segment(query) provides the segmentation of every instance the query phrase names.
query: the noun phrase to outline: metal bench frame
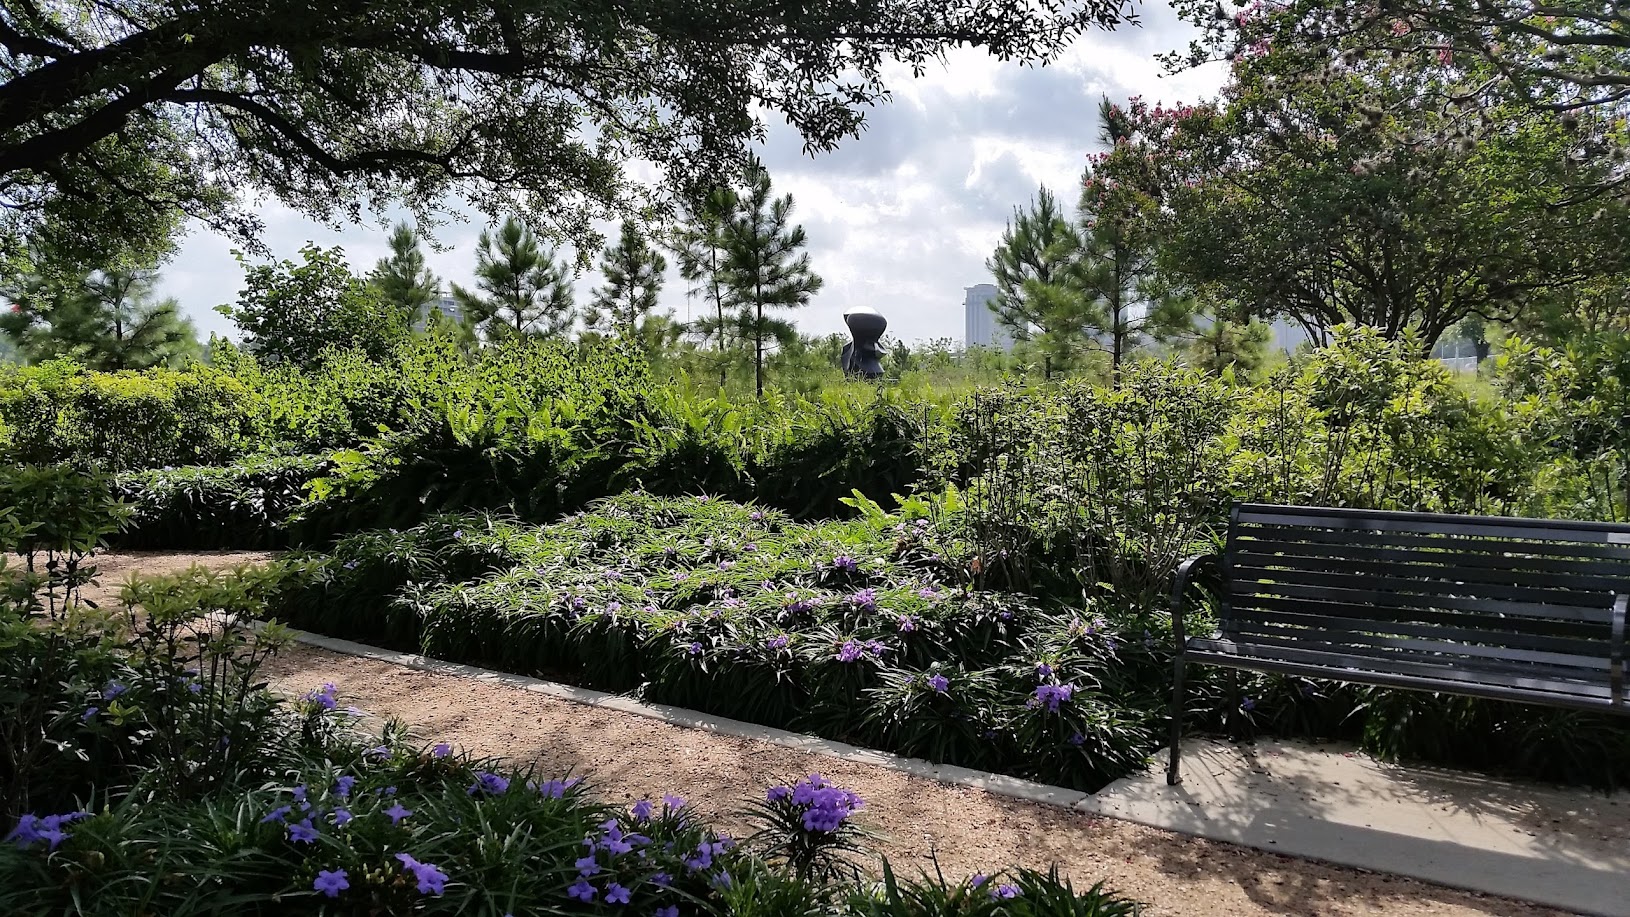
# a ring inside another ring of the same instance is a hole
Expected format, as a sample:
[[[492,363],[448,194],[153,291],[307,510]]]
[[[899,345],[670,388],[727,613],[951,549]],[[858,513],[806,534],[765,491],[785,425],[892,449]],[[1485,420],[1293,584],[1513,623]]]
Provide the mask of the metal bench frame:
[[[1173,632],[1176,645],[1168,784],[1179,784],[1186,664],[1195,663],[1348,682],[1630,715],[1625,686],[1627,617],[1630,613],[1630,524],[1248,504],[1236,504],[1232,509],[1224,551],[1185,559],[1176,570],[1171,597]],[[1218,574],[1218,632],[1210,637],[1187,637],[1182,607],[1191,587],[1203,573]]]

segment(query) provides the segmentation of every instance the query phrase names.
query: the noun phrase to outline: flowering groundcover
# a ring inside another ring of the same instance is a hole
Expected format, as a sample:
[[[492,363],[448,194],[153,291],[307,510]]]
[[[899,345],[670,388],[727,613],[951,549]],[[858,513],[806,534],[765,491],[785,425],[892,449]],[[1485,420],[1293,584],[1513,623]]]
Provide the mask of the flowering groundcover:
[[[974,589],[929,520],[890,517],[796,525],[774,511],[705,498],[664,499],[635,494],[610,499],[554,525],[537,527],[488,516],[439,517],[411,530],[364,533],[344,539],[329,553],[293,557],[270,572],[268,613],[296,627],[583,685],[937,760],[1094,789],[1137,768],[1158,744],[1169,665],[1169,637],[1130,609],[1042,606],[1023,596]]]

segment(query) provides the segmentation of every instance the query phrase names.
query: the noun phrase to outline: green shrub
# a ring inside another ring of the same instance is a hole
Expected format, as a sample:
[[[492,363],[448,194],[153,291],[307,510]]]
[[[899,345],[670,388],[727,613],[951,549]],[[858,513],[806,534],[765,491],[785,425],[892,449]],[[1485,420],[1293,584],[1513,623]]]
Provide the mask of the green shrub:
[[[13,462],[90,461],[116,471],[175,465],[220,463],[249,450],[257,433],[249,390],[232,377],[204,365],[182,370],[154,369],[141,372],[95,373],[67,361],[55,361],[33,367],[0,367],[0,426],[5,432],[0,459]]]
[[[289,518],[303,505],[310,482],[329,470],[327,457],[306,455],[280,458],[248,459],[220,467],[202,466],[132,472],[118,476],[113,485],[114,496],[132,505],[134,511],[124,530],[111,540],[121,549],[160,550],[265,549],[286,547],[290,540]]]

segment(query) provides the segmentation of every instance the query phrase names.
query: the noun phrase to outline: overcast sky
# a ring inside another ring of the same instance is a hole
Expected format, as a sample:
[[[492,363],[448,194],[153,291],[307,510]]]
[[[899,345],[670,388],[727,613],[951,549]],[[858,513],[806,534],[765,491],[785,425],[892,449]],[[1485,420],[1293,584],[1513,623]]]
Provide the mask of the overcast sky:
[[[868,129],[833,152],[810,159],[794,130],[773,124],[761,154],[778,192],[795,195],[794,218],[806,228],[813,267],[827,284],[795,321],[809,334],[843,331],[841,314],[851,306],[870,305],[888,317],[890,335],[908,341],[963,336],[963,287],[990,281],[984,265],[1015,205],[1027,202],[1044,183],[1072,207],[1087,154],[1098,148],[1097,104],[1103,94],[1117,101],[1140,94],[1150,101],[1191,101],[1215,95],[1222,75],[1216,68],[1165,77],[1153,55],[1187,44],[1189,32],[1163,4],[1144,7],[1142,27],[1085,36],[1052,66],[1029,69],[996,61],[978,52],[957,53],[918,80],[901,70],[891,74],[892,103],[867,113]],[[233,334],[231,323],[212,309],[235,299],[242,278],[227,239],[195,229],[163,272],[160,294],[177,298],[203,334]],[[267,245],[278,258],[294,258],[305,241],[342,246],[356,271],[364,272],[386,253],[385,230],[371,223],[333,230],[275,204],[261,208]],[[445,281],[469,285],[479,222],[449,224],[436,231],[449,250],[427,252],[431,267]],[[662,303],[682,319],[689,313],[683,283],[671,268]],[[602,278],[591,269],[576,281],[581,304]]]

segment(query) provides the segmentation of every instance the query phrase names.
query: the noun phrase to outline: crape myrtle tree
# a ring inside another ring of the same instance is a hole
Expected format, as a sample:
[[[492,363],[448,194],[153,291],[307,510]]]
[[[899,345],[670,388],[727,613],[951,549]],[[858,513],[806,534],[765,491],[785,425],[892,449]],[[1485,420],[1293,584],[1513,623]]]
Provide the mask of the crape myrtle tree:
[[[655,187],[696,190],[738,173],[747,146],[763,134],[763,117],[785,117],[811,151],[825,150],[861,129],[865,109],[888,96],[881,74],[890,60],[918,69],[953,46],[977,46],[1018,64],[1051,60],[1085,30],[1135,21],[1132,0],[902,0],[814,4],[755,0],[676,0],[672,2],[480,0],[0,0],[0,257],[44,233],[85,248],[138,247],[185,214],[251,244],[260,226],[245,201],[268,195],[311,217],[330,220],[401,205],[420,218],[460,198],[494,219],[512,212],[584,242],[595,218],[636,204],[644,189],[623,171],[630,160],[661,164]]]
[[[154,289],[159,275],[155,267],[113,267],[89,272],[71,267],[37,267],[0,289],[10,308],[0,314],[0,333],[28,363],[67,357],[99,371],[139,370],[159,366],[178,366],[203,355],[196,333],[173,298],[155,299]]]
[[[724,272],[738,340],[752,344],[756,393],[763,396],[765,352],[770,345],[792,343],[798,336],[792,322],[765,310],[787,310],[807,306],[811,296],[820,290],[824,281],[812,271],[808,253],[802,250],[808,241],[803,226],[790,223],[794,202],[791,194],[773,198],[768,170],[755,160],[749,165],[746,186],[735,197],[735,208],[725,222],[725,257]]]
[[[1231,81],[1216,104],[1168,109],[1136,103],[1127,112],[1160,164],[1162,267],[1191,288],[1215,288],[1224,300],[1241,303],[1257,317],[1289,316],[1321,342],[1334,325],[1349,323],[1376,327],[1390,340],[1410,335],[1429,350],[1446,331],[1472,313],[1496,321],[1510,319],[1528,302],[1618,268],[1625,229],[1624,208],[1609,201],[1595,211],[1555,206],[1591,167],[1570,158],[1571,136],[1557,121],[1512,104],[1484,112],[1493,122],[1479,137],[1454,136],[1434,102],[1444,82],[1459,78],[1453,68],[1432,57],[1331,59],[1309,49],[1260,46],[1235,56]]]
[[[617,244],[604,252],[600,266],[606,282],[597,289],[585,316],[585,324],[597,333],[634,340],[643,321],[656,309],[667,263],[662,254],[650,245],[632,220],[623,220]]]
[[[1270,3],[1254,2],[1225,10],[1210,0],[1176,0],[1174,7],[1201,30],[1187,52],[1172,55],[1167,63],[1178,68],[1208,60],[1231,59],[1263,47],[1295,47],[1351,62],[1363,58],[1429,58],[1454,67],[1457,77],[1435,87],[1432,100],[1445,115],[1446,132],[1477,137],[1492,123],[1486,113],[1511,103],[1552,115],[1574,132],[1570,156],[1607,166],[1590,174],[1567,202],[1588,204],[1604,192],[1620,192],[1626,178],[1626,114],[1630,114],[1630,42],[1626,38],[1627,16],[1618,4],[1586,3],[1577,0],[1537,3],[1530,0],[1389,0],[1383,3],[1322,0],[1282,0]]]
[[[489,229],[482,232],[478,241],[475,291],[453,284],[452,295],[488,341],[537,337],[559,337],[568,333],[575,322],[576,314],[568,270],[553,248],[543,246],[529,227],[512,215],[499,227],[496,235]]]

